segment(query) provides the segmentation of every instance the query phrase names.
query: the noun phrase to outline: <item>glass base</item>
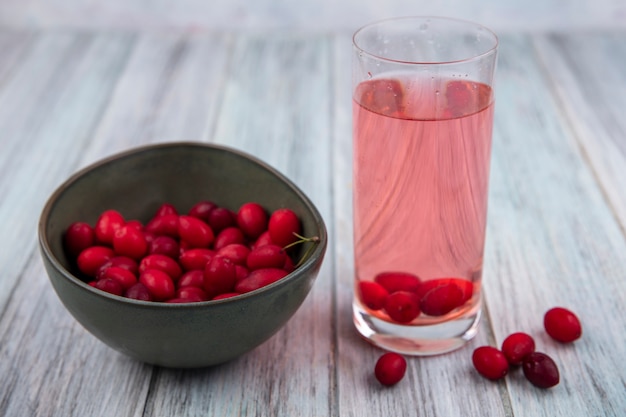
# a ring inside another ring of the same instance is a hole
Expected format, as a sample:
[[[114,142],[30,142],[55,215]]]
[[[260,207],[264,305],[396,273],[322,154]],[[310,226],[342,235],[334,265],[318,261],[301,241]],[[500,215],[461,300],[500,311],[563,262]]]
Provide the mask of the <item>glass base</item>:
[[[355,301],[353,305],[353,318],[355,326],[359,332],[366,340],[383,349],[410,356],[432,356],[451,352],[463,346],[476,335],[481,315],[480,302],[474,309],[459,317],[440,323],[425,325],[399,325],[385,321],[368,313]]]

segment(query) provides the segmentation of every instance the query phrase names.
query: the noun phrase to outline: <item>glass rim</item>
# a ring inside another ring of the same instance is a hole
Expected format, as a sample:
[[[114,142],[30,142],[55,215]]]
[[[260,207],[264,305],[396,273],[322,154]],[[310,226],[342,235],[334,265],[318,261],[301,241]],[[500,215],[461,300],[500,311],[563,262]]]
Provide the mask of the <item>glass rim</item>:
[[[362,53],[379,60],[393,63],[411,65],[442,65],[457,64],[476,60],[496,53],[499,45],[499,40],[497,35],[494,31],[483,25],[470,20],[440,16],[431,16],[427,15],[423,16],[414,16],[392,17],[371,22],[362,26],[353,33],[352,40],[353,47]],[[371,28],[387,23],[396,21],[419,20],[430,20],[453,22],[460,24],[470,25],[476,28],[483,30],[491,36],[493,40],[493,45],[481,53],[475,54],[466,58],[450,60],[434,61],[412,61],[385,57],[375,53],[370,52],[359,45],[356,39],[358,35]]]

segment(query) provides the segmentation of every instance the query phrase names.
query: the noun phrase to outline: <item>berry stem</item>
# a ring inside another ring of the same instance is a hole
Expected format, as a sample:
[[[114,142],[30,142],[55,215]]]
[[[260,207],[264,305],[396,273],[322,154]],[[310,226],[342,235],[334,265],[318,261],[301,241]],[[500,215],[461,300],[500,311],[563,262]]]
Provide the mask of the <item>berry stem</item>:
[[[309,243],[313,243],[313,245],[308,247],[306,251],[295,266],[295,269],[299,267],[309,258],[316,246],[320,242],[320,238],[317,236],[310,237],[305,237],[294,232],[293,234],[299,239],[285,246],[283,249],[286,250],[290,248],[299,244]]]

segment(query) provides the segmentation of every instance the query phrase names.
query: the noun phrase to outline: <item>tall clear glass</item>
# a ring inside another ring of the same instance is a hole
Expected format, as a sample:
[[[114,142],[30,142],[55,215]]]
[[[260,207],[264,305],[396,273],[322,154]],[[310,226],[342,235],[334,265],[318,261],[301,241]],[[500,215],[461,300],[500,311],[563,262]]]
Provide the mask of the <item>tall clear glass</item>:
[[[353,184],[355,281],[353,310],[355,326],[364,338],[385,349],[409,355],[432,355],[448,352],[461,346],[476,334],[481,313],[481,284],[487,213],[488,186],[494,107],[494,77],[498,42],[495,34],[481,25],[453,19],[432,17],[405,17],[377,22],[359,29],[353,36]]]

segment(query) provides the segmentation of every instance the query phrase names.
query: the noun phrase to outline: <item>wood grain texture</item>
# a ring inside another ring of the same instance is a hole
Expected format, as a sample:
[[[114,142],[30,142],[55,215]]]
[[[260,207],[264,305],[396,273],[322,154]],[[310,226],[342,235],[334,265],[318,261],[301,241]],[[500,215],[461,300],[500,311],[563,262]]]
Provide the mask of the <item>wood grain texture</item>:
[[[614,0],[599,0],[592,2],[584,0],[571,0],[567,2],[556,0],[533,1],[521,0],[477,0],[472,2],[457,0],[418,2],[407,0],[388,0],[384,2],[369,0],[345,0],[338,2],[331,0],[301,1],[266,1],[252,2],[244,0],[214,0],[209,2],[201,0],[154,1],[146,0],[115,0],[86,2],[78,0],[0,0],[0,24],[15,28],[44,28],[67,27],[77,28],[163,30],[175,29],[208,30],[296,30],[319,31],[352,30],[370,21],[397,16],[422,15],[441,15],[478,21],[499,31],[524,30],[544,31],[594,27],[601,29],[626,26],[626,8],[622,2]]]
[[[623,171],[626,166],[626,120],[623,109],[626,108],[626,46],[626,38],[623,32],[614,32],[602,34],[593,32],[566,36],[555,35],[537,38],[535,44],[542,57],[544,67],[558,98],[558,102],[582,149],[583,158],[588,158],[605,196],[626,231],[626,198],[623,191],[626,187],[626,176]]]
[[[626,373],[620,364],[626,345],[624,320],[620,319],[626,294],[626,240],[576,142],[555,97],[551,95],[549,75],[540,64],[527,58],[534,55],[532,44],[524,36],[502,39],[497,96],[485,279],[485,292],[497,342],[501,343],[506,336],[515,331],[525,331],[535,336],[538,350],[546,352],[558,362],[562,376],[560,387],[547,394],[532,389],[522,377],[509,378],[509,387],[515,416],[617,415],[626,408],[623,390]],[[585,331],[584,339],[569,346],[563,346],[551,340],[543,330],[543,314],[552,306],[564,306],[577,312],[581,317]],[[570,88],[584,88],[584,85],[571,85]]]
[[[501,36],[485,270],[485,313],[478,336],[461,350],[437,358],[410,358],[406,379],[392,389],[384,389],[373,380],[373,365],[381,352],[358,337],[351,320],[353,265],[352,256],[350,36],[345,34],[166,31],[162,32],[28,31],[0,30],[0,169],[0,220],[3,243],[0,257],[0,416],[359,416],[405,415],[412,416],[621,416],[626,407],[625,335],[626,261],[623,117],[625,80],[626,33],[505,35]],[[36,220],[49,193],[75,170],[107,155],[146,143],[181,140],[207,141],[231,146],[259,157],[292,179],[316,203],[326,222],[331,239],[325,263],[309,297],[289,323],[271,339],[242,358],[209,369],[171,370],[140,364],[108,348],[80,327],[61,305],[48,282],[36,246]],[[548,392],[532,387],[516,369],[506,380],[494,383],[478,376],[471,366],[471,350],[483,344],[499,345],[513,331],[526,331],[536,337],[538,348],[554,357],[561,369],[561,384]],[[569,346],[554,343],[542,330],[543,312],[555,304],[573,308],[583,319],[584,338]]]

